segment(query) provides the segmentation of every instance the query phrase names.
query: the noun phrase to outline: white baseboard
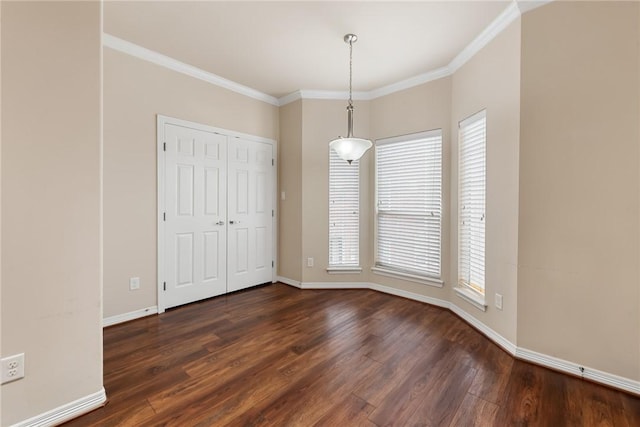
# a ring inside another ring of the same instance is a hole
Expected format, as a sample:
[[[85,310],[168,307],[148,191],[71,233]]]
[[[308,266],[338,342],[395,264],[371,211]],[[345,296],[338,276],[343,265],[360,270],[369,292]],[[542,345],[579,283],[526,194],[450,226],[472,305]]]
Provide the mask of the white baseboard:
[[[157,306],[153,306],[145,308],[130,312],[108,317],[103,319],[103,327],[111,326],[117,324],[159,313]]]
[[[103,406],[106,401],[106,396],[105,389],[101,387],[101,390],[97,392],[51,410],[39,415],[15,424],[11,427],[41,427],[58,425]]]
[[[633,394],[640,395],[640,382],[588,367],[572,362],[519,347],[479,320],[451,302],[375,283],[361,282],[301,282],[279,276],[277,280],[288,285],[301,289],[368,289],[406,298],[448,309],[485,335],[492,341],[513,356],[518,359],[534,363],[538,365],[562,372],[583,377],[588,380],[628,392]],[[582,372],[579,367],[584,368]]]
[[[516,356],[516,352],[517,346],[513,343],[489,327],[473,316],[472,316],[453,303],[450,303],[450,310],[472,326],[477,329],[495,343],[513,356]]]
[[[517,347],[515,356],[516,358],[562,372],[581,377],[585,379],[638,395],[640,395],[640,381],[636,381],[613,374],[605,372],[551,356],[523,348]]]
[[[280,276],[277,276],[276,280],[287,285],[292,286],[301,289],[301,283],[298,281],[284,277]]]
[[[445,308],[450,308],[450,302],[439,299],[419,294],[387,286],[374,283],[369,283],[369,289],[405,298]]]
[[[369,283],[363,282],[302,282],[300,287],[303,289],[370,289]]]

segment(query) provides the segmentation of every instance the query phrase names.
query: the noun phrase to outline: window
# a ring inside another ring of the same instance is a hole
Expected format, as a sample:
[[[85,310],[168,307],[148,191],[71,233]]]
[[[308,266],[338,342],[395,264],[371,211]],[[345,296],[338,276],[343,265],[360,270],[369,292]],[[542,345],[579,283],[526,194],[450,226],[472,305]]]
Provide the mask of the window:
[[[485,280],[485,213],[486,175],[486,113],[484,110],[460,122],[459,129],[459,148],[458,235],[458,284],[460,288],[457,292],[463,296],[470,297],[484,306]]]
[[[359,161],[354,161],[350,164],[339,158],[335,151],[330,149],[329,170],[329,270],[359,270]]]
[[[441,220],[442,188],[442,130],[436,130],[376,141],[376,236],[377,240],[376,265],[374,269],[375,273],[397,275],[415,281],[442,286],[441,275]]]

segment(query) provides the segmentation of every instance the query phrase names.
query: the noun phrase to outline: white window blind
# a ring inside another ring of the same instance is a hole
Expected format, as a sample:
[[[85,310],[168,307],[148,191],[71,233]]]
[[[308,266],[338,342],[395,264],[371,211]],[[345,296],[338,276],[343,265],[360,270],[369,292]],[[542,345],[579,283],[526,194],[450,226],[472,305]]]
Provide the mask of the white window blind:
[[[350,164],[338,157],[334,150],[330,149],[329,170],[329,267],[359,267],[359,161],[354,161]]]
[[[458,284],[484,295],[485,279],[485,209],[486,179],[486,113],[484,110],[460,122],[459,130],[459,203],[458,207],[459,223],[458,269]]]
[[[439,279],[441,275],[441,212],[442,190],[442,130],[437,130],[376,141],[377,241],[376,266],[383,268]]]

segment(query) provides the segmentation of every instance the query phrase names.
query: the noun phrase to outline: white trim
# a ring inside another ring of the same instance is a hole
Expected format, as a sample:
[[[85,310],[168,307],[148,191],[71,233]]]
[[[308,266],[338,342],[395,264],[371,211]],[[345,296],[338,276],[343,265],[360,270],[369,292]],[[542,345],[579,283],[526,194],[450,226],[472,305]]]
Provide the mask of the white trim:
[[[500,15],[495,19],[447,65],[452,74],[456,71],[476,54],[520,16],[520,11],[516,2],[512,1]]]
[[[514,0],[479,34],[447,65],[409,78],[401,81],[365,92],[354,93],[354,99],[371,100],[408,89],[417,86],[452,75],[463,65],[519,17],[522,13],[547,3],[553,0],[547,0],[519,2]],[[280,107],[298,99],[348,99],[348,91],[326,91],[300,90],[278,99]]]
[[[374,99],[398,92],[436,80],[449,76],[453,73],[449,65],[447,65],[410,78],[375,89],[368,92],[368,99]]]
[[[296,101],[299,100],[303,99],[302,92],[299,90],[279,98],[278,101],[279,106],[283,106]]]
[[[103,32],[103,46],[116,50],[207,82],[212,84],[276,106],[283,106],[300,99],[315,99],[348,100],[348,91],[334,91],[302,89],[278,98],[240,84],[151,50]],[[417,86],[432,81],[452,75],[463,65],[519,17],[524,13],[548,3],[553,0],[536,0],[530,1],[514,0],[448,64],[444,66],[406,79],[401,81],[368,91],[361,91],[353,93],[353,100],[371,100]]]
[[[157,312],[160,314],[165,312],[166,302],[163,283],[165,274],[164,273],[165,241],[164,232],[165,186],[165,172],[166,166],[165,162],[164,141],[165,143],[164,128],[168,118],[158,115],[156,119],[157,125],[157,161],[156,165],[157,175],[157,180],[156,184],[157,188],[157,232],[156,236],[157,240],[157,281]]]
[[[445,308],[449,308],[450,304],[448,301],[443,300],[403,290],[396,288],[374,283],[370,283],[370,289],[388,294],[405,298],[421,302],[440,307]]]
[[[151,306],[146,308],[145,308],[126,313],[116,315],[108,317],[103,319],[103,327],[106,327],[129,321],[144,317],[158,313],[158,306]]]
[[[301,282],[301,289],[370,289],[370,284],[366,282]]]
[[[101,388],[98,392],[89,395],[66,404],[26,420],[16,423],[11,427],[41,427],[58,425],[87,413],[104,405],[106,401],[106,396],[105,389]]]
[[[454,290],[457,295],[458,296],[475,307],[484,312],[486,311],[487,307],[484,296],[479,295],[471,290],[464,287],[455,287]]]
[[[315,90],[300,90],[298,92],[302,99],[314,99],[337,100],[348,100],[349,96],[349,93],[345,91],[337,91]],[[370,93],[372,92],[355,91],[352,95],[352,100],[372,100]]]
[[[277,272],[279,260],[278,255],[279,233],[279,211],[278,209],[279,205],[278,201],[279,185],[279,176],[278,169],[279,171],[278,154],[278,142],[274,140],[272,144],[272,158],[273,164],[272,168],[273,186],[272,210],[273,208],[272,222],[272,282],[277,281]]]
[[[326,270],[328,274],[359,274],[363,271],[361,267],[328,267]]]
[[[283,106],[301,99],[333,100],[348,100],[350,94],[346,91],[309,90],[305,89],[301,89],[284,96],[278,99],[279,106]],[[352,99],[359,101],[367,101],[373,99],[373,91],[359,91],[357,92],[353,92]]]
[[[301,289],[301,282],[296,280],[290,279],[282,276],[278,276],[277,275],[276,280],[282,283]]]
[[[519,347],[516,351],[515,357],[529,362],[573,375],[579,376],[585,379],[638,395],[640,395],[640,382],[602,371],[584,366],[579,364]]]
[[[450,310],[479,331],[496,344],[515,357],[517,347],[516,345],[492,329],[475,317],[471,315],[453,303],[450,303]]]
[[[532,10],[545,5],[549,3],[554,0],[517,0],[517,5],[521,15]]]
[[[135,57],[192,77],[260,101],[268,103],[275,106],[279,106],[279,102],[277,98],[254,89],[240,84],[183,62],[119,38],[107,33],[103,33],[103,46],[110,48]]]
[[[424,284],[435,287],[442,288],[445,282],[440,279],[417,275],[393,270],[387,269],[380,267],[372,267],[371,271],[375,274],[388,277],[396,278],[417,283]]]

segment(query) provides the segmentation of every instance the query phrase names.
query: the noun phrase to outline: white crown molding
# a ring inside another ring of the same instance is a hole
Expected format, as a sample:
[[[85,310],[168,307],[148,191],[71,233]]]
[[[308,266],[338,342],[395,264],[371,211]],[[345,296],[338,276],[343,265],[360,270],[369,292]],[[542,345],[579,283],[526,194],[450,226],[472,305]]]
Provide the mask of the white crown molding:
[[[96,409],[104,405],[106,401],[106,393],[104,387],[97,392],[89,395],[66,404],[59,407],[23,421],[16,423],[11,427],[41,427],[58,425]]]
[[[303,98],[302,94],[303,93],[299,90],[289,94],[278,99],[278,102],[279,106],[283,106],[301,99]]]
[[[107,33],[103,33],[102,37],[103,45],[104,46],[172,70],[195,78],[246,96],[276,106],[280,105],[277,98],[203,70],[159,53],[111,35]]]
[[[133,320],[151,315],[158,313],[158,306],[152,306],[146,308],[137,310],[130,312],[112,316],[103,319],[103,327],[106,327],[125,322]]]
[[[279,107],[301,99],[342,100],[348,100],[348,91],[332,91],[301,89],[285,96],[277,98],[190,65],[106,33],[103,33],[103,46],[122,52],[207,82],[212,84]],[[513,0],[502,13],[498,16],[476,37],[446,66],[391,84],[369,91],[353,92],[353,100],[371,100],[452,75],[456,71],[506,28],[522,14],[553,1],[554,0]]]
[[[278,99],[279,106],[283,106],[301,99],[332,100],[348,100],[349,96],[349,92],[343,91],[309,90],[308,90],[299,90]],[[368,100],[372,100],[371,92],[363,92],[360,91],[352,93],[352,99],[357,101]]]
[[[528,11],[547,3],[553,0],[525,1],[526,5],[520,5],[519,1],[513,0],[503,12],[499,15],[476,37],[446,66],[388,85],[366,92],[359,92],[362,100],[371,100],[449,76],[456,71],[520,16],[522,7]],[[281,106],[299,99],[307,99],[307,95],[316,94],[320,91],[301,90],[278,99]],[[327,92],[327,95],[332,93],[335,97],[313,97],[308,99],[348,99],[348,92]]]
[[[495,19],[451,61],[447,67],[453,73],[459,69],[463,65],[505,29],[520,16],[520,11],[518,7],[517,2],[513,1],[508,6],[499,16]]]
[[[369,289],[437,306],[448,309],[517,359],[527,361],[554,370],[581,377],[588,380],[628,392],[640,396],[640,381],[630,379],[544,354],[519,347],[475,317],[465,311],[452,302],[431,297],[371,282],[301,282],[279,276],[277,281],[301,289]]]
[[[452,72],[449,65],[448,65],[404,80],[372,90],[369,92],[369,99],[374,99],[394,93],[404,90],[446,77],[452,74]]]
[[[553,1],[554,0],[517,0],[517,4],[521,14],[525,14],[525,13],[537,8],[545,5]]]

